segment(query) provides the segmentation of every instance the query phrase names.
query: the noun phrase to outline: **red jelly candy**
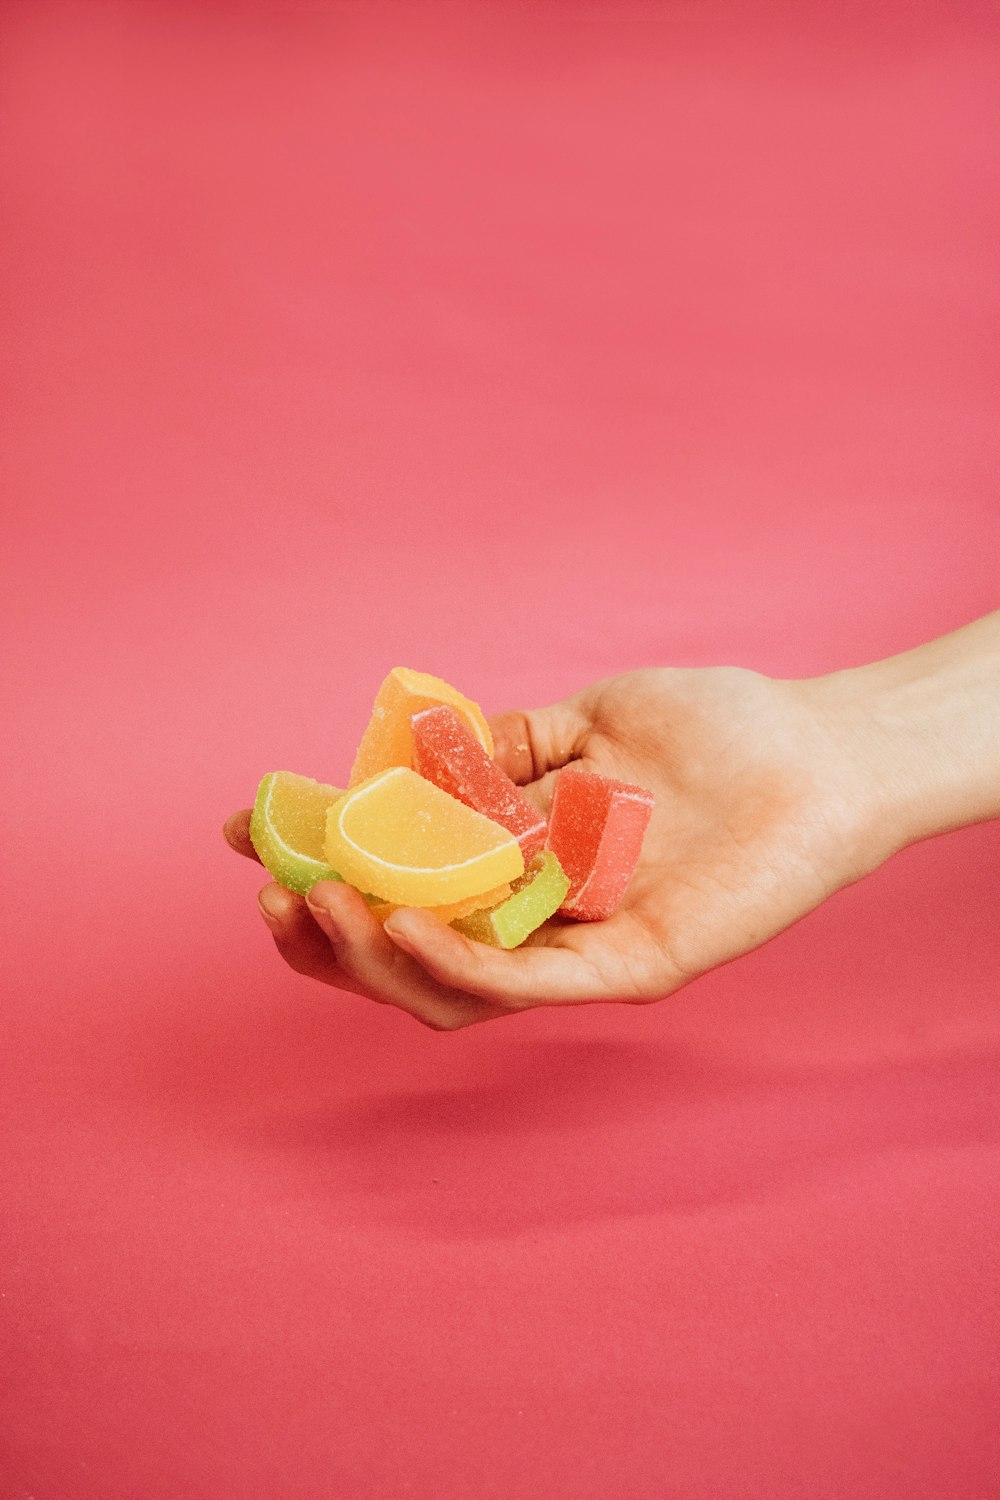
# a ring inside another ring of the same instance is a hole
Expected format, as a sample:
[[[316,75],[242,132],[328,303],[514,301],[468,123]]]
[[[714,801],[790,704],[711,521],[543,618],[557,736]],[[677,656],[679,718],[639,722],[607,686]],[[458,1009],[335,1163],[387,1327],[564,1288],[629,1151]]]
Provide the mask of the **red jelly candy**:
[[[555,852],[571,885],[560,912],[582,920],[597,920],[607,918],[620,903],[636,866],[653,805],[653,794],[647,790],[581,770],[567,768],[557,776],[545,847]]]
[[[526,867],[541,848],[545,837],[546,825],[544,818],[527,800],[517,786],[489,756],[477,738],[452,708],[440,704],[412,715],[413,769],[443,790],[512,833],[521,847]]]

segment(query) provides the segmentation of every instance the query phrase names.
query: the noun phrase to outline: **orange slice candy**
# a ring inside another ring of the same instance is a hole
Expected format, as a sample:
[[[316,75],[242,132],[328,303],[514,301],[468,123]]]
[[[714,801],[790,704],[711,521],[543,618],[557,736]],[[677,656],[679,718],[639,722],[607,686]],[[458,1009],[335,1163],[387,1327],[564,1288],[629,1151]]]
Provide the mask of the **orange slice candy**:
[[[425,709],[443,704],[452,708],[468,725],[488,754],[492,757],[494,746],[489,727],[479,707],[439,677],[397,666],[383,681],[376,696],[371,717],[357,751],[347,786],[352,788],[390,766],[412,766],[412,739],[410,720],[413,715]]]
[[[488,891],[524,873],[523,854],[512,833],[461,803],[407,767],[395,766],[381,772],[346,793],[328,811],[324,849],[326,858],[348,883],[386,902],[422,907],[445,906]]]
[[[485,909],[490,909],[505,901],[511,894],[513,888],[508,881],[492,890],[452,903],[425,908],[431,914],[446,924],[471,916]],[[387,902],[371,896],[368,900],[369,909],[374,917],[382,923],[395,911],[400,909],[400,903]]]

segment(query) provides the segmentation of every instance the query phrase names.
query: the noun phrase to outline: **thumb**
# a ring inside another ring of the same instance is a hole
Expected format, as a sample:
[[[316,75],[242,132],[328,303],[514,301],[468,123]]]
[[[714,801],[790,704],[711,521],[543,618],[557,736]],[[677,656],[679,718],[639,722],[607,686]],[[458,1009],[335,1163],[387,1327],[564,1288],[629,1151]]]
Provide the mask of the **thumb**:
[[[548,772],[560,768],[582,753],[591,726],[590,721],[578,698],[570,698],[549,707],[524,711],[506,711],[490,717],[489,722],[495,745],[494,757],[498,765],[520,786],[539,780]]]

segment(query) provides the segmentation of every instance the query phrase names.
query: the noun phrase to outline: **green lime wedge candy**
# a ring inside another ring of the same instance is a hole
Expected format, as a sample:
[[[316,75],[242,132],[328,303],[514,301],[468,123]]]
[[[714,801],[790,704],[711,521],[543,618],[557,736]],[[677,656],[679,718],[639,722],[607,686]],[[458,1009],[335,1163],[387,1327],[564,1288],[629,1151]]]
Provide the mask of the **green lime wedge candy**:
[[[341,879],[325,859],[323,849],[328,808],[344,794],[342,790],[294,773],[279,771],[265,775],[259,785],[250,823],[251,841],[264,866],[276,882],[294,892],[305,895],[317,881]]]
[[[467,937],[506,949],[517,947],[548,918],[555,914],[565,898],[570,882],[553,851],[544,851],[535,857],[525,874],[513,882],[511,896],[497,905],[456,920],[451,925]]]

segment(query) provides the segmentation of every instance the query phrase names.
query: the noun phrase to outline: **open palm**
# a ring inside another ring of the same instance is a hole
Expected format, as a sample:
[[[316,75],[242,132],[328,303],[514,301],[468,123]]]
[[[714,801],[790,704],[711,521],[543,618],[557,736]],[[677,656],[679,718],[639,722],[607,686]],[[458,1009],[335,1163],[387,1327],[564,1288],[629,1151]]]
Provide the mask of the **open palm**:
[[[294,969],[337,987],[399,1006],[434,1028],[451,1029],[540,1004],[653,1000],[769,939],[870,867],[856,849],[864,784],[809,694],[809,683],[780,682],[736,668],[646,670],[612,678],[548,709],[502,714],[492,720],[498,759],[540,807],[547,808],[558,769],[569,762],[653,789],[656,802],[638,867],[622,905],[609,920],[594,923],[552,922],[512,953],[469,941],[424,911],[397,911],[382,929],[355,890],[336,882],[317,885],[305,900],[271,884],[260,893],[261,908],[281,953]],[[239,852],[252,855],[246,810],[229,819],[226,837]]]

